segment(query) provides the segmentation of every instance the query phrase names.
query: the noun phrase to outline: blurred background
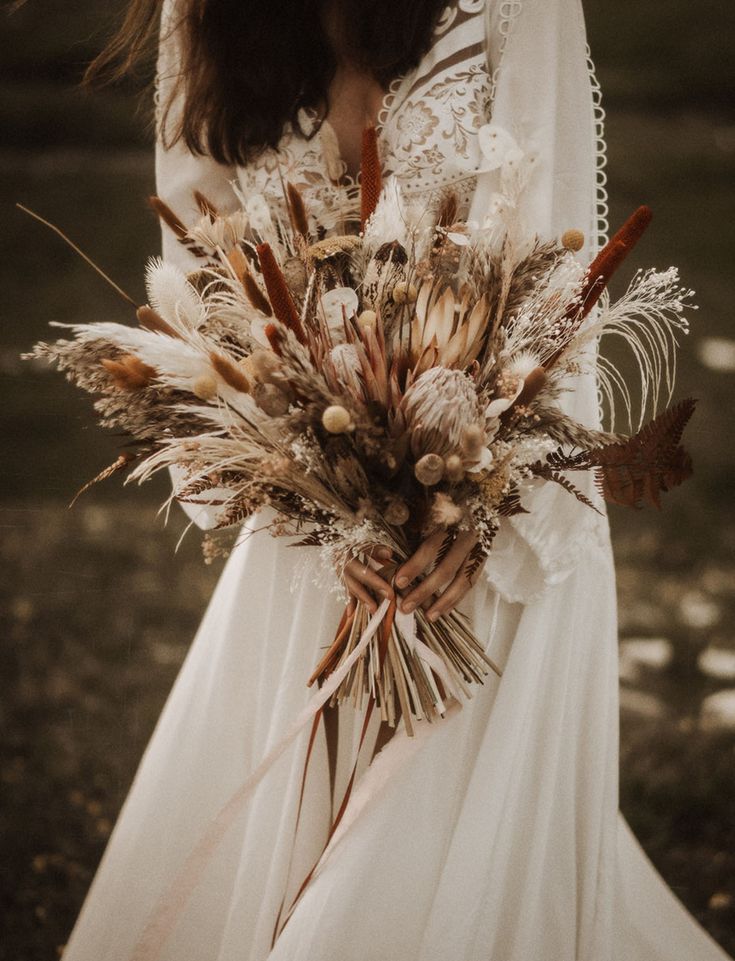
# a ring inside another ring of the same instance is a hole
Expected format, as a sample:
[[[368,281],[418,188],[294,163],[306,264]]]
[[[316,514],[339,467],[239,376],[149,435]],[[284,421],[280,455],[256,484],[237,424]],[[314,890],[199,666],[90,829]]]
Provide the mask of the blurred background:
[[[77,488],[116,457],[116,440],[97,431],[87,403],[58,375],[18,359],[37,339],[51,336],[48,321],[129,320],[127,310],[109,289],[54,236],[13,208],[21,201],[62,227],[140,303],[144,262],[158,247],[158,228],[144,202],[153,187],[148,95],[138,102],[135,87],[82,93],[76,83],[123,7],[121,0],[99,5],[86,0],[29,0],[23,5],[5,4],[0,15],[0,364],[2,429],[0,716],[1,767],[0,862],[1,961],[39,961],[56,957],[69,932],[150,733],[220,571],[203,563],[196,533],[175,550],[185,522],[174,512],[167,527],[155,513],[166,491],[153,483],[139,492],[113,481],[95,488],[66,510]],[[730,952],[735,952],[735,513],[733,502],[735,367],[732,260],[735,236],[735,77],[730,68],[735,6],[725,0],[647,0],[645,4],[586,0],[589,34],[608,113],[609,183],[613,227],[642,201],[654,207],[656,221],[623,273],[627,282],[636,265],[679,266],[686,284],[696,289],[700,309],[681,353],[677,396],[695,395],[700,403],[688,436],[697,471],[693,480],[666,497],[663,513],[611,511],[619,578],[621,655],[621,807],[650,856],[682,901]]]

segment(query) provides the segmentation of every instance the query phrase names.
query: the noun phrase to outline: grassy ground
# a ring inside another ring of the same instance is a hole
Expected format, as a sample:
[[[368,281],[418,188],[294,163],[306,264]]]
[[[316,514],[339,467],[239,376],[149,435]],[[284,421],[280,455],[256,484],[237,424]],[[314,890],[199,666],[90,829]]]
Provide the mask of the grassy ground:
[[[0,911],[4,917],[0,961],[36,961],[52,957],[68,933],[147,739],[216,580],[218,569],[202,565],[195,536],[174,554],[181,521],[164,530],[154,518],[162,489],[98,488],[69,513],[64,506],[81,483],[114,457],[115,439],[100,436],[85,403],[59,378],[20,363],[17,353],[47,333],[49,320],[127,319],[126,308],[59,241],[13,209],[15,201],[25,202],[68,230],[136,299],[142,299],[142,266],[157,246],[157,229],[143,202],[153,183],[146,135],[128,94],[78,94],[69,83],[97,43],[101,13],[86,1],[31,0],[0,29],[0,194],[1,384],[0,432],[4,438],[0,495],[2,585],[1,706]],[[735,93],[724,50],[735,12],[716,0],[625,6],[588,0],[591,39],[607,94],[613,224],[643,200],[654,207],[657,220],[637,255],[639,264],[678,264],[701,305],[682,356],[678,393],[698,395],[700,406],[690,439],[697,475],[686,487],[669,495],[663,515],[612,513],[618,563],[622,638],[664,638],[673,654],[667,669],[642,668],[624,683],[620,799],[624,812],[667,881],[729,951],[735,953],[735,789],[731,777],[735,735],[700,723],[704,698],[725,685],[696,671],[697,655],[708,645],[732,650],[735,607],[732,372],[713,371],[698,360],[705,337],[733,338],[731,259],[735,230],[731,216],[735,129],[720,105]]]

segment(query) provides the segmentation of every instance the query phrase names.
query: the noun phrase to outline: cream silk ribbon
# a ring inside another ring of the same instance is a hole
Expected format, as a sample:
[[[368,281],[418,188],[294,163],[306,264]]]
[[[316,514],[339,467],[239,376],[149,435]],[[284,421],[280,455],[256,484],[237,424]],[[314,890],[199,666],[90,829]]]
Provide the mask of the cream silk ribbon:
[[[341,665],[329,676],[321,688],[309,701],[282,737],[218,812],[199,841],[186,858],[172,883],[162,895],[150,914],[141,935],[130,956],[130,961],[157,961],[181,914],[204,872],[214,852],[252,795],[276,762],[328,701],[368,646],[385,617],[392,601],[385,599],[371,618],[354,649]],[[440,659],[416,637],[415,616],[396,613],[396,625],[420,656],[439,676],[450,693],[455,690]],[[367,799],[362,799],[361,807]]]

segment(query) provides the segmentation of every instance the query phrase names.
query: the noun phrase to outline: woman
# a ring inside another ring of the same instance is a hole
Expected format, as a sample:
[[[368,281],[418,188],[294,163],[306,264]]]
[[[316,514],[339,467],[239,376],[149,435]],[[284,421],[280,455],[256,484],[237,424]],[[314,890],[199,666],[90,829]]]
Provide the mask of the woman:
[[[233,552],[146,753],[68,948],[66,961],[239,961],[269,958],[273,961],[420,961],[613,961],[715,961],[725,956],[681,908],[650,866],[617,813],[617,681],[614,577],[606,521],[564,495],[543,487],[534,493],[533,510],[503,527],[481,577],[463,597],[462,568],[471,544],[459,539],[436,576],[430,573],[437,547],[429,542],[396,575],[402,606],[424,603],[440,611],[459,602],[504,673],[438,724],[420,724],[411,740],[400,727],[358,782],[338,831],[324,852],[331,817],[330,750],[320,737],[309,771],[299,829],[293,838],[304,753],[287,751],[245,802],[240,789],[309,698],[304,682],[340,614],[340,602],[299,573],[307,555],[261,533]],[[164,7],[159,72],[158,194],[185,220],[196,217],[192,191],[198,189],[223,210],[236,205],[233,181],[246,197],[280,203],[282,177],[297,184],[313,205],[333,203],[332,183],[357,173],[359,136],[366,119],[377,122],[385,175],[420,199],[451,184],[465,216],[481,222],[490,209],[498,175],[484,160],[480,137],[489,119],[509,131],[535,166],[520,211],[530,229],[552,236],[571,226],[583,229],[593,253],[604,216],[595,97],[579,0],[407,0],[402,4],[353,0],[310,4],[176,0]],[[339,717],[333,794],[343,794],[359,720],[347,709]],[[392,589],[357,558],[347,572],[347,589],[370,603]],[[117,52],[134,49],[158,10],[154,0],[137,0]],[[596,422],[596,385],[581,377],[571,398],[577,417]],[[165,235],[164,255],[187,266],[186,253]],[[212,511],[189,507],[195,522],[208,527]]]

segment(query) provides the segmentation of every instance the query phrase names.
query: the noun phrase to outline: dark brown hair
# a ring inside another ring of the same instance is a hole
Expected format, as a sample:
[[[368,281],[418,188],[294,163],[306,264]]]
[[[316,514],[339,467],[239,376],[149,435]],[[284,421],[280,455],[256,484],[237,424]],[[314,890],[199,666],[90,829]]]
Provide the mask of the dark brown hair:
[[[277,145],[288,121],[299,131],[298,114],[301,108],[313,108],[322,115],[329,109],[328,90],[338,62],[324,25],[328,14],[337,22],[341,48],[351,62],[372,75],[384,88],[396,77],[416,66],[431,43],[435,23],[447,0],[178,0],[172,24],[180,39],[178,85],[183,85],[183,109],[168,138],[171,143],[182,138],[190,150],[229,164],[247,162],[267,147]],[[162,0],[132,0],[120,30],[90,67],[86,79],[118,78],[129,72],[155,43]]]

